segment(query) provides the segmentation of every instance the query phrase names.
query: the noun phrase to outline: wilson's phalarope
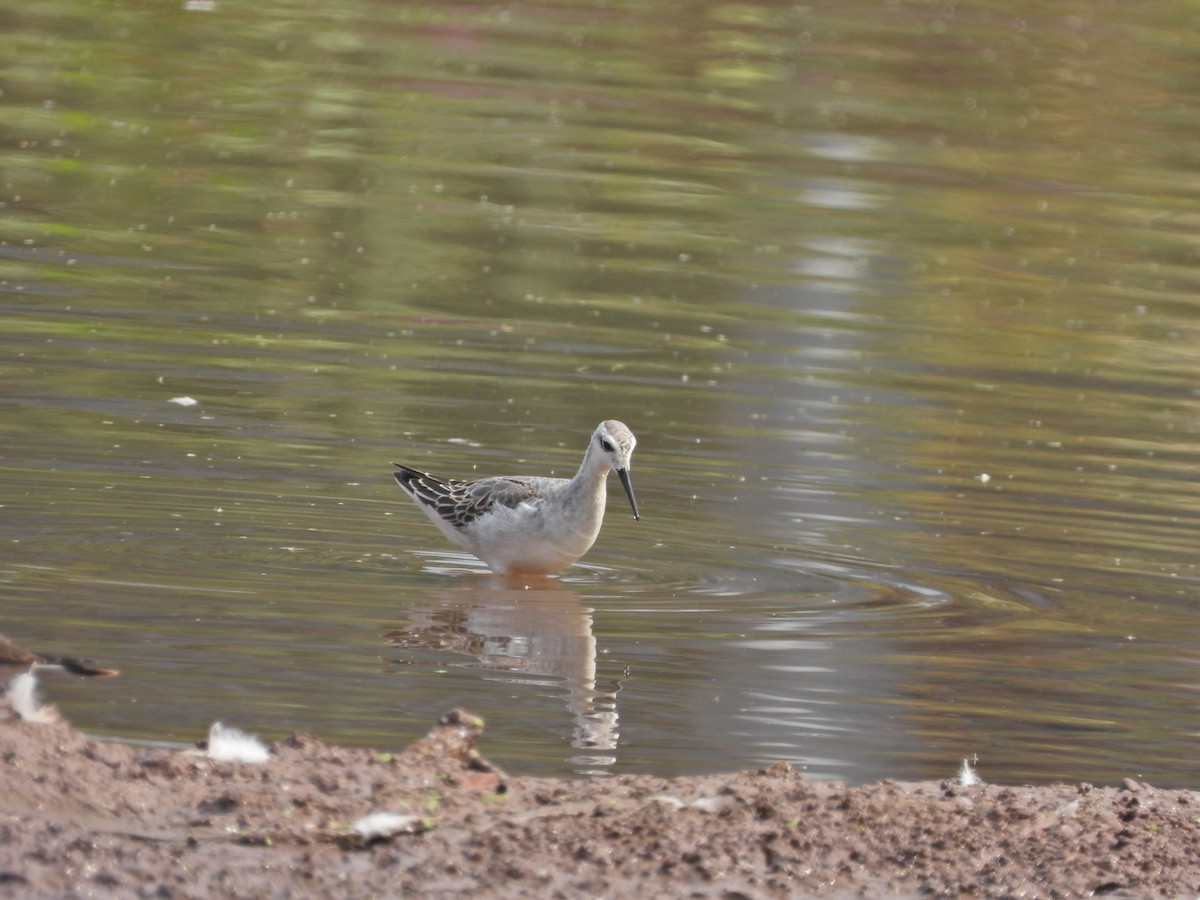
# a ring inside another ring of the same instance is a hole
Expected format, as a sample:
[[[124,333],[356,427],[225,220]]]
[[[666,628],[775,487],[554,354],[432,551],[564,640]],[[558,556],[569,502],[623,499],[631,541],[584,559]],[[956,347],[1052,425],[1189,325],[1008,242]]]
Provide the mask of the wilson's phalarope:
[[[571,479],[517,476],[490,477],[472,481],[445,480],[400,464],[394,478],[448,539],[484,561],[494,572],[502,574],[553,574],[574,562],[589,550],[600,531],[606,503],[606,482],[609,469],[616,471],[631,504],[635,519],[640,519],[629,476],[630,461],[636,440],[629,428],[617,420],[606,420],[596,427],[579,470]]]

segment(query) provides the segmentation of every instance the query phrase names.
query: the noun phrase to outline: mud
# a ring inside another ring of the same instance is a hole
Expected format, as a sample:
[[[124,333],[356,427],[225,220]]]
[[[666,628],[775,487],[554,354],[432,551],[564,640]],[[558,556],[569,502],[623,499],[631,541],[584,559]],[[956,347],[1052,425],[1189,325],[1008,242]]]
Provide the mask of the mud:
[[[37,725],[9,714],[0,724],[0,897],[461,897],[977,897],[1194,896],[1200,893],[1200,794],[1129,782],[1119,786],[1061,785],[1034,787],[885,782],[861,786],[807,780],[783,763],[756,771],[674,779],[643,776],[579,779],[511,778],[475,753],[483,722],[456,710],[413,745],[397,753],[329,746],[303,733],[271,745],[263,764],[218,761],[199,751],[148,749],[90,739],[59,720]],[[368,813],[401,813],[398,819],[352,826]]]

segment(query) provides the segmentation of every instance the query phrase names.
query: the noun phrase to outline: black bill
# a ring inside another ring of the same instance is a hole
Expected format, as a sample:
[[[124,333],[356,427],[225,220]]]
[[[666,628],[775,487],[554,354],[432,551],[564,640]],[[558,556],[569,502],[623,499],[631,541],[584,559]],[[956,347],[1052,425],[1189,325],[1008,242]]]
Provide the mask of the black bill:
[[[618,469],[617,473],[631,504],[635,520],[641,520],[631,484],[630,477],[627,469]]]

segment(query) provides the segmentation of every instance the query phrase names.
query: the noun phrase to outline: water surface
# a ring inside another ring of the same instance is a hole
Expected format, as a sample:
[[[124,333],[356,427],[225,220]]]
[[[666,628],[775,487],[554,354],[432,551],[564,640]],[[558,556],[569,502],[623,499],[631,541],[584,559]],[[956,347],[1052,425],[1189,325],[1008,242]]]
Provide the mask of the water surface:
[[[398,747],[457,704],[490,720],[483,750],[513,771],[685,773],[787,760],[818,778],[945,777],[971,756],[987,780],[1117,780],[1127,775],[1190,787],[1197,702],[1196,435],[1200,422],[1192,62],[1193,13],[1176,4],[807,5],[676,3],[523,6],[265,3],[106,10],[61,1],[5,14],[0,156],[5,222],[0,252],[0,608],[3,632],[31,647],[93,656],[124,670],[118,681],[47,680],[46,691],[81,729],[104,736],[192,742],[218,717],[272,739],[303,729],[331,741]],[[643,519],[635,523],[616,495],[597,547],[560,578],[527,583],[498,580],[448,545],[390,481],[392,459],[450,476],[573,473],[596,422],[619,417],[639,435],[633,475]]]

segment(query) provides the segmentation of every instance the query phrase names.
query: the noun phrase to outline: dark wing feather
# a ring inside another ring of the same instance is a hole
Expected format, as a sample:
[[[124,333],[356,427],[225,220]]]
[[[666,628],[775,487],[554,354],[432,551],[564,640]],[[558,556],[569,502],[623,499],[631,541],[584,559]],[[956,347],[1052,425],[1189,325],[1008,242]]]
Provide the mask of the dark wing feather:
[[[26,666],[43,661],[41,656],[15,644],[2,634],[0,634],[0,665]]]
[[[448,480],[395,463],[399,471],[393,474],[398,483],[421,504],[436,511],[438,516],[459,530],[487,513],[497,504],[512,508],[536,496],[534,488],[521,479],[498,477],[470,481]]]
[[[92,660],[68,656],[47,656],[45,661],[49,664],[60,665],[66,672],[86,677],[112,677],[120,674],[119,670],[114,668],[101,666]]]
[[[36,664],[60,666],[67,671],[77,675],[105,677],[120,674],[117,669],[101,666],[90,660],[67,656],[56,656],[34,653],[16,645],[0,633],[0,665],[28,666]]]

